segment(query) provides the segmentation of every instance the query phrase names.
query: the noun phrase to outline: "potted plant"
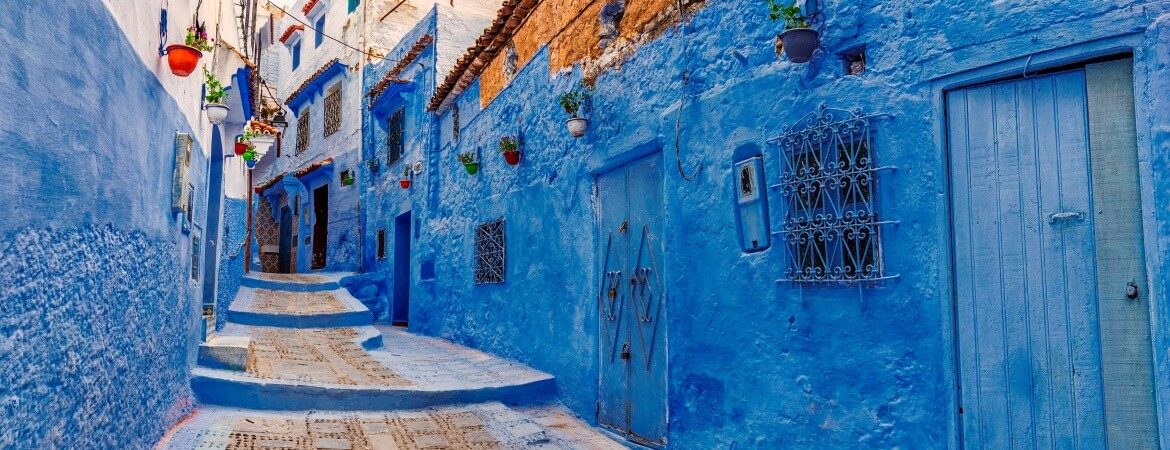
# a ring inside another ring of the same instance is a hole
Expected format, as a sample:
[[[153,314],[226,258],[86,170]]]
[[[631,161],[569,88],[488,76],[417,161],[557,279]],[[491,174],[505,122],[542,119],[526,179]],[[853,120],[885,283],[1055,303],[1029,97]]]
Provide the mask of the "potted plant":
[[[783,20],[785,24],[785,31],[779,34],[776,41],[777,52],[783,52],[792,62],[801,63],[808,62],[819,45],[819,33],[809,27],[808,18],[803,15],[801,7],[795,4],[783,5],[777,0],[768,0],[769,18],[774,21]]]
[[[404,165],[402,177],[399,181],[399,183],[402,189],[409,189],[411,185],[413,173],[409,165]]]
[[[583,105],[588,97],[588,93],[583,90],[572,90],[561,95],[558,99],[560,105],[571,117],[565,122],[570,133],[574,137],[580,137],[584,135],[588,127],[588,119],[581,117],[580,112]]]
[[[207,35],[205,24],[197,24],[188,28],[184,44],[171,44],[166,48],[165,53],[168,58],[168,65],[174,74],[181,77],[186,77],[193,73],[203,52],[215,49]]]
[[[213,124],[220,124],[224,122],[229,112],[229,108],[221,102],[226,95],[226,91],[223,85],[211,72],[204,68],[206,91],[204,108],[207,114],[208,120]]]
[[[380,163],[376,158],[372,158],[365,161],[368,168],[371,173],[378,173],[380,169]]]
[[[353,185],[355,180],[350,171],[341,171],[340,184],[343,186],[349,186]]]
[[[479,169],[479,163],[474,152],[464,152],[457,155],[457,160],[462,164],[463,164],[468,174],[475,175]]]
[[[509,165],[516,166],[520,160],[519,142],[515,137],[509,136],[504,136],[500,138],[499,147],[502,154],[505,160]]]
[[[243,158],[248,168],[250,169],[254,168],[259,158],[255,151],[254,151],[249,144],[249,148],[241,155]]]

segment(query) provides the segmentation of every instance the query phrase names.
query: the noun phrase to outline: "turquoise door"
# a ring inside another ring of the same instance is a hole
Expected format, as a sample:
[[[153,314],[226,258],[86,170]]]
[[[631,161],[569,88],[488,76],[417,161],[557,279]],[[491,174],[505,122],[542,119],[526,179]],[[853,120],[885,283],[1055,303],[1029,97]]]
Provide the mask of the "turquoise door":
[[[947,93],[948,137],[951,163],[956,324],[961,433],[964,445],[970,448],[1105,448],[1105,418],[1095,259],[1094,221],[1090,179],[1090,158],[1084,71],[1078,70],[954,91]]]
[[[597,181],[600,208],[599,237],[600,279],[598,284],[599,330],[599,383],[598,420],[600,424],[641,444],[655,446],[665,446],[667,418],[665,293],[663,282],[661,155],[655,154],[600,176]]]

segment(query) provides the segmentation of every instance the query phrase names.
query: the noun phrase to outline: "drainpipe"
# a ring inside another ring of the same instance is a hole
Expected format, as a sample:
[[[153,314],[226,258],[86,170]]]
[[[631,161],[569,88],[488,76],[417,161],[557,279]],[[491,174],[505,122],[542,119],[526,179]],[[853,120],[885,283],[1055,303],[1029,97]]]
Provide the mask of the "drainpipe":
[[[253,200],[254,194],[252,173],[252,169],[247,169],[247,182],[248,195],[246,223],[246,240],[245,247],[244,274],[250,273],[251,258],[252,252],[253,208]]]

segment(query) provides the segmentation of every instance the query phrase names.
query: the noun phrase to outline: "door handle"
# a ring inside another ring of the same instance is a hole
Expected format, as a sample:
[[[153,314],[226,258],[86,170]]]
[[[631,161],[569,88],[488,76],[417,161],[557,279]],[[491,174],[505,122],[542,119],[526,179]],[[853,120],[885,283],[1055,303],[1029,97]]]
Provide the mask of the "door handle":
[[[1079,221],[1084,220],[1084,213],[1080,212],[1064,211],[1066,212],[1062,212],[1054,213],[1049,216],[1049,223],[1054,224],[1058,222]]]

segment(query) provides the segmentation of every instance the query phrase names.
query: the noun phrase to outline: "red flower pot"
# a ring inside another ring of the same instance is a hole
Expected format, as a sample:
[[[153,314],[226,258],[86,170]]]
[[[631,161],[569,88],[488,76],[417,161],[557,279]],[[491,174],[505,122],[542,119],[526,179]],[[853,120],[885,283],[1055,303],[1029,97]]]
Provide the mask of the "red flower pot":
[[[409,189],[411,185],[411,180],[407,179],[401,179],[400,182],[400,186],[404,189]]]
[[[237,156],[242,156],[246,152],[248,148],[248,144],[244,142],[236,142],[234,147],[234,151]]]
[[[169,67],[175,75],[182,77],[186,77],[194,72],[202,55],[200,51],[192,47],[180,44],[172,44],[166,48]]]
[[[511,152],[504,152],[502,153],[505,160],[508,164],[514,166],[519,164],[520,158],[520,151],[513,151]]]

